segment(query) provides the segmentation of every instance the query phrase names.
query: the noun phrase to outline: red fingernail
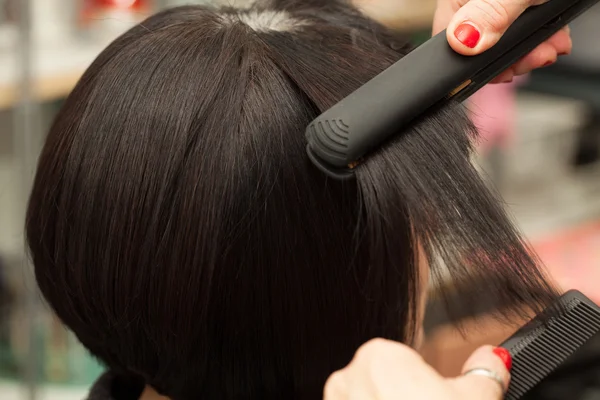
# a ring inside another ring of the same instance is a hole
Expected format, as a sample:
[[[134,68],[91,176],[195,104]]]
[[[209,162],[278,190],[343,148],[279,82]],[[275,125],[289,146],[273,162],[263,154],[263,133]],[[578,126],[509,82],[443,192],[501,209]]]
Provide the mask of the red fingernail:
[[[543,66],[544,67],[550,66],[550,65],[554,64],[554,61],[550,61],[546,62]]]
[[[510,371],[512,367],[512,358],[508,350],[505,349],[501,347],[498,347],[493,350],[493,353],[499,357],[502,360],[506,367],[508,371]]]
[[[457,27],[454,33],[455,37],[462,43],[466,46],[470,48],[475,48],[479,41],[481,36],[480,32],[473,26],[467,23],[463,23]]]

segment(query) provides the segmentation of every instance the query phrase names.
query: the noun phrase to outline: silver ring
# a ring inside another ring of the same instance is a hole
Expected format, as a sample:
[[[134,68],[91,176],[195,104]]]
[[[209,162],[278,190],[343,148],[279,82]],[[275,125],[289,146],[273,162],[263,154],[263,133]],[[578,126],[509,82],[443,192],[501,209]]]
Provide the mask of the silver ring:
[[[503,394],[506,390],[505,384],[502,378],[495,372],[491,370],[484,368],[475,368],[468,371],[463,374],[464,376],[471,375],[476,375],[486,377],[493,380],[499,384]]]

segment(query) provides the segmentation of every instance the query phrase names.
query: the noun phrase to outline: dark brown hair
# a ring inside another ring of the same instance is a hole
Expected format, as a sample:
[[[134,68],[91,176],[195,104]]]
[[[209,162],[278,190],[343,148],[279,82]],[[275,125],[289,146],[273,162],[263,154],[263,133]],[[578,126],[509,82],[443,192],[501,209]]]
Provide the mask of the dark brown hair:
[[[319,399],[327,375],[346,364],[360,344],[376,336],[411,343],[415,332],[419,275],[415,247],[424,246],[434,280],[446,275],[465,287],[477,282],[465,295],[475,302],[478,296],[494,297],[499,305],[517,301],[538,309],[553,298],[554,293],[495,198],[488,192],[469,160],[474,131],[459,105],[432,111],[366,160],[354,181],[340,182],[328,179],[312,166],[305,155],[304,127],[316,116],[408,52],[407,43],[345,4],[329,0],[264,2],[243,10],[191,6],[172,9],[151,17],[116,40],[93,63],[66,102],[49,133],[39,164],[27,217],[27,235],[39,287],[50,305],[81,342],[112,370],[135,375],[173,399]]]

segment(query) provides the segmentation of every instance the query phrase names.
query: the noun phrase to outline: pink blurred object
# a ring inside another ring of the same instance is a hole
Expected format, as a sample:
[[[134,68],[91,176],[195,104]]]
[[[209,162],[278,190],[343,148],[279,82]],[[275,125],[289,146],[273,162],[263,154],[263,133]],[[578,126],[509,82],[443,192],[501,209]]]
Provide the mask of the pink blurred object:
[[[552,278],[563,290],[578,289],[594,301],[600,303],[600,267],[600,220],[576,228],[565,230],[533,242],[533,247],[545,265]]]
[[[521,77],[516,77],[513,82],[500,84],[490,84],[482,88],[471,97],[469,105],[472,120],[479,130],[480,136],[479,151],[484,154],[494,147],[503,147],[509,144],[515,132],[516,118],[516,87],[526,81],[527,77],[523,76]]]

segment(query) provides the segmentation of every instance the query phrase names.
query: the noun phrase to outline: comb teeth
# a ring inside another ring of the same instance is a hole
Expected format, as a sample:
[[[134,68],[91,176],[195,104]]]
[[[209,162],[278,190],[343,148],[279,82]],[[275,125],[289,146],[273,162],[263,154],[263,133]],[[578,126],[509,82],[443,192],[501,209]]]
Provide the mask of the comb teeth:
[[[573,298],[567,303],[563,314],[558,317],[550,319],[547,324],[539,327],[528,334],[512,346],[506,347],[513,356],[513,366],[511,370],[511,380],[509,388],[505,396],[505,400],[517,400],[541,381],[591,338],[600,331],[600,311],[577,298]]]

